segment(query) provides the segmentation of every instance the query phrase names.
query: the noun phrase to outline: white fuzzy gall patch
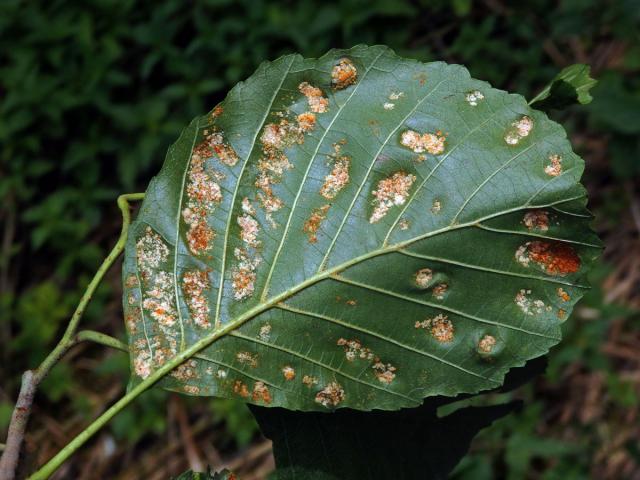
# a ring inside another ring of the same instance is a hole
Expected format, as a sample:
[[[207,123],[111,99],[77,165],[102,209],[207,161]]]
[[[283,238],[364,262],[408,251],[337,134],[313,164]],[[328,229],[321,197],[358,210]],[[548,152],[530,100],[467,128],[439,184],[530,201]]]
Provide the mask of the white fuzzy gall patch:
[[[427,329],[438,342],[443,343],[451,342],[454,338],[454,334],[455,330],[453,324],[445,314],[439,314],[433,318],[415,322],[415,329]]]
[[[397,371],[396,367],[389,363],[386,364],[378,359],[372,366],[376,377],[380,382],[388,385],[392,383],[396,376],[395,372]]]
[[[427,288],[433,277],[433,273],[431,269],[427,268],[419,269],[415,274],[415,284],[420,288]]]
[[[353,361],[358,358],[360,359],[373,360],[374,356],[370,349],[363,346],[362,345],[359,340],[355,339],[349,340],[341,338],[337,341],[337,346],[344,346],[345,356],[348,361]]]
[[[150,354],[147,350],[139,350],[134,359],[134,371],[140,378],[145,379],[151,374],[152,370],[152,364]]]
[[[257,367],[258,363],[257,355],[245,351],[236,353],[236,357],[237,361],[243,364],[249,365],[249,366],[254,368]]]
[[[350,169],[351,157],[341,153],[342,146],[346,143],[343,141],[333,144],[334,153],[329,156],[332,160],[332,169],[330,173],[325,176],[323,186],[321,187],[320,194],[327,199],[334,199],[342,189],[348,184],[350,177],[349,173]]]
[[[147,227],[143,236],[139,238],[136,244],[136,252],[137,264],[143,275],[143,277],[150,276],[152,270],[156,269],[167,260],[170,251],[160,235],[155,232],[149,227]]]
[[[372,192],[374,199],[373,203],[374,207],[374,211],[369,219],[370,223],[376,223],[382,219],[393,206],[403,205],[408,198],[410,189],[416,179],[415,175],[409,174],[401,171],[394,173],[391,177],[378,181],[377,189]]]
[[[257,238],[260,231],[259,225],[257,221],[253,217],[248,214],[245,214],[237,217],[237,224],[241,227],[240,236],[244,243],[249,246],[255,248],[259,247],[261,243]]]
[[[521,265],[528,268],[531,260],[528,253],[528,248],[531,242],[527,242],[518,248],[515,253],[515,258]]]
[[[185,300],[189,309],[193,322],[200,328],[209,328],[211,325],[209,318],[210,308],[205,292],[210,289],[210,284],[208,275],[206,271],[188,271],[183,276],[183,289],[185,296]]]
[[[317,384],[318,383],[318,379],[316,377],[308,375],[304,375],[302,381],[303,384],[309,388]]]
[[[491,335],[486,334],[482,337],[478,343],[478,352],[485,354],[491,354],[497,342],[495,338]]]
[[[547,175],[554,177],[559,176],[562,172],[562,157],[559,155],[553,155],[549,156],[550,165],[545,166],[544,171]]]
[[[234,292],[234,298],[237,300],[242,300],[253,295],[255,288],[256,273],[255,271],[261,262],[259,257],[251,258],[244,249],[236,248],[234,251],[234,255],[238,263],[232,270],[232,284]]]
[[[512,123],[511,127],[506,131],[504,138],[505,142],[509,145],[517,145],[521,139],[526,138],[530,134],[533,129],[534,125],[533,120],[528,116],[524,115],[517,121]]]
[[[395,104],[390,102],[387,102],[383,104],[383,108],[386,110],[393,110],[395,108]]]
[[[148,283],[149,287],[144,293],[144,297],[142,305],[144,309],[148,311],[151,317],[158,322],[161,328],[168,334],[174,335],[169,329],[176,323],[177,312],[175,306],[175,297],[173,276],[167,272],[163,271],[159,271],[149,278]]]
[[[542,314],[545,310],[548,311],[552,308],[551,307],[547,307],[543,301],[539,299],[530,299],[531,290],[521,289],[517,294],[514,300],[516,304],[522,311],[526,315],[538,315]]]
[[[344,390],[340,384],[336,382],[331,382],[325,386],[323,390],[320,391],[316,394],[315,401],[325,407],[330,408],[335,407],[344,400],[345,396]]]
[[[266,324],[261,326],[259,333],[259,338],[263,341],[269,341],[272,328],[272,326],[268,323]]]
[[[407,130],[401,134],[401,144],[416,153],[428,152],[429,153],[435,155],[441,154],[445,150],[446,137],[441,132],[421,134],[412,130]]]
[[[531,231],[536,230],[542,232],[548,231],[549,227],[549,219],[548,212],[543,210],[534,210],[532,211],[526,212],[523,218],[523,222],[527,229]]]
[[[321,89],[313,86],[306,82],[302,82],[298,87],[299,91],[306,97],[310,110],[314,113],[324,113],[328,111],[328,106],[329,102],[327,98],[324,97]]]
[[[485,98],[483,94],[478,90],[473,90],[475,91],[468,92],[465,96],[465,98],[469,105],[473,107],[477,106],[479,101],[483,100]]]

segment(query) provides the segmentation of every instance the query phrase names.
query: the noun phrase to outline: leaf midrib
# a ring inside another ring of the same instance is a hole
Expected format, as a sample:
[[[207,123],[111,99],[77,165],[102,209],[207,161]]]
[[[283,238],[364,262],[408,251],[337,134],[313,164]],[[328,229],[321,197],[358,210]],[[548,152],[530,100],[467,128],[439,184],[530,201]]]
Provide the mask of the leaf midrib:
[[[267,311],[301,291],[312,286],[321,281],[331,277],[348,268],[374,257],[397,251],[423,239],[446,233],[450,231],[471,227],[481,222],[527,208],[533,208],[529,205],[524,205],[492,214],[472,222],[442,228],[388,247],[378,249],[359,256],[313,276],[273,297],[264,303],[254,306],[237,317],[218,330],[202,338],[180,353],[175,357],[180,363],[192,357],[205,348],[209,346],[218,339],[232,332],[255,317]],[[534,208],[550,208],[556,205],[584,198],[584,194],[570,198],[566,198],[547,204],[534,206]]]

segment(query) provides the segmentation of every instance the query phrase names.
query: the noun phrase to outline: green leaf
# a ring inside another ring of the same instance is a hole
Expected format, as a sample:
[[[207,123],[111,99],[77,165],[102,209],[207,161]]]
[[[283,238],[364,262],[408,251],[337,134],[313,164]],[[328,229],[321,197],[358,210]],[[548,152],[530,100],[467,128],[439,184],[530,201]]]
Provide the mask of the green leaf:
[[[562,109],[577,103],[582,104],[590,104],[593,98],[590,94],[590,90],[599,82],[590,77],[590,66],[583,64],[574,64],[563,69],[534,99],[530,101],[531,106],[535,104],[537,108],[545,111],[551,109]]]
[[[521,407],[521,402],[493,405],[454,407],[468,399],[467,394],[454,398],[437,397],[429,399],[420,407],[394,412],[359,412],[345,409],[331,415],[314,412],[293,412],[279,408],[251,407],[264,435],[273,441],[273,449],[276,465],[274,480],[303,479],[319,480],[324,479],[358,480],[364,478],[372,480],[427,478],[431,480],[446,478],[467,451],[471,441],[480,430]],[[527,362],[525,366],[511,370],[507,375],[503,386],[493,392],[507,392],[518,387],[544,371],[546,364],[544,357]],[[487,396],[483,394],[474,398],[485,401]],[[448,414],[441,414],[442,409],[450,410]]]
[[[601,245],[590,229],[584,188],[578,183],[585,163],[573,152],[562,127],[528,106],[525,99],[471,78],[463,66],[402,60],[386,47],[359,46],[349,50],[333,50],[317,60],[290,55],[260,66],[252,77],[236,86],[213,112],[195,119],[170,148],[161,172],[152,180],[128,241],[123,271],[125,316],[131,350],[133,385],[189,348],[201,350],[160,382],[161,387],[191,394],[238,398],[254,404],[323,411],[341,407],[391,410],[420,405],[426,396],[472,393],[500,386],[508,369],[544,354],[561,339],[560,327],[587,286],[585,276]]]
[[[429,402],[422,406],[396,412],[361,412],[345,409],[331,415],[315,412],[296,412],[278,408],[252,407],[265,436],[272,440],[277,469],[273,480],[355,480],[366,478],[371,480],[402,479],[409,480],[426,478],[430,480],[445,479],[468,450],[470,442],[479,431],[512,412],[521,406],[520,402],[480,407],[466,407],[441,418],[437,416],[433,405]]]

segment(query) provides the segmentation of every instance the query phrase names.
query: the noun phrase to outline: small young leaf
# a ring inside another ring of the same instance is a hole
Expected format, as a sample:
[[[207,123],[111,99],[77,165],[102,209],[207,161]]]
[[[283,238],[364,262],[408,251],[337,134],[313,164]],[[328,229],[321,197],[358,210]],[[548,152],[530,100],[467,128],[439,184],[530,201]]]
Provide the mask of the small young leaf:
[[[574,64],[563,69],[534,99],[530,101],[530,105],[535,105],[536,108],[546,111],[550,109],[562,109],[577,103],[582,104],[588,104],[593,100],[590,91],[597,83],[597,80],[590,77],[590,66],[582,64]]]
[[[528,106],[524,99],[472,78],[463,66],[402,60],[386,47],[359,46],[349,50],[333,50],[317,60],[290,55],[262,65],[250,79],[237,85],[213,112],[193,121],[169,150],[162,171],[151,182],[136,221],[131,226],[124,262],[124,302],[135,384],[194,344],[205,347],[160,382],[161,387],[194,395],[214,395],[292,409],[325,411],[340,408],[393,410],[420,405],[425,397],[477,392],[501,385],[508,369],[544,354],[560,340],[560,327],[587,286],[585,276],[601,245],[590,229],[584,188],[578,183],[585,163],[573,152],[562,127]]]

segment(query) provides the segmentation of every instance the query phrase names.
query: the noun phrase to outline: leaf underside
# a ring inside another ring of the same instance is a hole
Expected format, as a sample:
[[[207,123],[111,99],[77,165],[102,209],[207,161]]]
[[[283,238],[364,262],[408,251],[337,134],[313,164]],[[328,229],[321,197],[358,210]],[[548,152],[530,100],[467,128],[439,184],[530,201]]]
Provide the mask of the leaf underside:
[[[560,340],[560,327],[586,288],[585,272],[600,250],[600,242],[590,229],[585,192],[579,181],[585,163],[572,151],[563,128],[529,106],[523,97],[506,93],[472,78],[462,66],[401,59],[386,47],[359,46],[349,50],[333,50],[317,60],[290,55],[262,65],[246,82],[238,84],[211,113],[195,119],[169,149],[163,168],[152,181],[127,243],[123,272],[125,316],[131,350],[132,382],[136,384],[187,347],[204,340],[209,345],[162,380],[161,387],[194,395],[230,397],[261,405],[323,411],[342,407],[391,410],[419,405],[426,396],[477,392],[500,385],[507,370],[545,353]]]

